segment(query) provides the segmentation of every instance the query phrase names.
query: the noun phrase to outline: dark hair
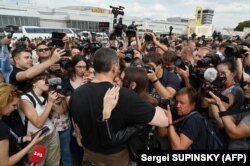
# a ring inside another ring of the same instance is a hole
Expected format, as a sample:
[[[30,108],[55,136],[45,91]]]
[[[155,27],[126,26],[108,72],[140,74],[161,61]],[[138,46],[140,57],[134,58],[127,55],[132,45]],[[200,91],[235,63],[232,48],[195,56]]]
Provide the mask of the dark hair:
[[[41,43],[37,44],[36,49],[40,46],[43,45],[47,46],[48,45],[44,42],[39,42]]]
[[[73,57],[70,63],[71,64],[69,68],[66,70],[68,70],[68,74],[69,78],[72,78],[74,76],[75,72],[75,68],[74,68],[78,62],[83,61],[86,63],[86,70],[90,69],[89,68],[89,64],[86,59],[82,56],[81,55],[77,55]]]
[[[152,62],[156,64],[157,66],[161,64],[163,64],[161,56],[159,53],[151,52],[153,53],[149,52],[151,53],[145,55],[143,58],[143,62],[146,63]]]
[[[123,81],[123,86],[127,88],[131,87],[130,86],[130,84],[133,80],[136,84],[136,86],[134,90],[137,94],[138,94],[147,102],[155,106],[156,106],[158,105],[158,101],[147,93],[148,85],[148,78],[146,70],[142,68],[136,67],[129,67],[124,70],[125,74]]]
[[[190,103],[195,103],[196,105],[199,101],[199,96],[197,92],[194,88],[186,88],[188,87],[184,88],[181,89],[177,92],[176,97],[182,95],[187,94],[189,99]]]
[[[231,73],[232,72],[233,73],[237,71],[237,66],[235,62],[231,59],[225,59],[218,64],[219,65],[221,65],[222,64],[227,66]]]
[[[30,82],[33,87],[33,84],[40,80],[44,79],[48,79],[49,77],[50,76],[46,73],[42,73],[38,75],[33,77],[30,81]]]
[[[18,56],[19,55],[21,54],[19,53],[26,52],[31,53],[31,50],[28,50],[24,48],[16,48],[18,49],[14,49],[12,52],[12,56],[13,58]]]
[[[95,70],[95,72],[99,73],[102,72],[106,72],[110,71],[113,64],[115,63],[119,63],[119,59],[116,53],[116,51],[110,48],[101,48],[97,50],[94,55],[93,66]]]
[[[164,53],[163,56],[163,61],[166,62],[175,62],[177,55],[177,53],[173,51],[168,51]]]

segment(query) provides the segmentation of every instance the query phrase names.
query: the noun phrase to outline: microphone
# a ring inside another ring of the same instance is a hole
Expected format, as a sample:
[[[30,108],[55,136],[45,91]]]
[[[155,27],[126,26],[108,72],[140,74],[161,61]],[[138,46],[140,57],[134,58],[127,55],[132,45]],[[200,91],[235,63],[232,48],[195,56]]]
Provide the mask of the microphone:
[[[209,68],[205,70],[204,75],[204,79],[210,82],[211,83],[215,81],[217,77],[218,71],[214,68]]]
[[[56,78],[51,78],[46,81],[46,83],[50,85],[51,86],[60,85],[62,83],[62,79],[59,77],[54,77]]]
[[[40,163],[44,157],[45,155],[46,149],[45,147],[41,145],[37,145],[34,149],[33,151],[29,156],[29,162],[32,164],[29,166],[35,166],[35,165]]]

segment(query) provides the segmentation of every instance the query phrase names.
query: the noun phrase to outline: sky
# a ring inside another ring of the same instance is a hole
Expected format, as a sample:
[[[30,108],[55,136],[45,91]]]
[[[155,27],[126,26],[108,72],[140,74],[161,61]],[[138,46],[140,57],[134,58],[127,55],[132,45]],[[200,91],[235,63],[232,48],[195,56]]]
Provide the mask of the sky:
[[[98,7],[109,9],[109,5],[116,6],[120,5],[125,7],[125,15],[130,16],[134,16],[144,18],[148,18],[161,20],[165,20],[169,17],[175,17],[194,18],[196,6],[200,6],[204,9],[206,8],[213,9],[215,13],[214,12],[213,23],[214,27],[219,28],[235,28],[240,21],[250,20],[249,14],[250,8],[249,0],[212,0],[18,0],[24,2],[32,2],[40,6],[54,7],[73,6],[77,5]],[[8,2],[19,1],[17,0],[1,0]]]

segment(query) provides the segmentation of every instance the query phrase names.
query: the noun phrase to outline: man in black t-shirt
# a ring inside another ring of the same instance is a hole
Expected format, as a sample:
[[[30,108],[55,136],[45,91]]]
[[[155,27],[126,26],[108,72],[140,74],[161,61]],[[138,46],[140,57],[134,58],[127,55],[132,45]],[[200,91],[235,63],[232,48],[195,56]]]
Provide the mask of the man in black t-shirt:
[[[121,144],[107,147],[101,143],[99,131],[97,127],[97,121],[98,117],[102,116],[103,106],[103,98],[108,88],[113,87],[113,81],[119,72],[119,59],[114,50],[109,48],[101,48],[95,53],[93,62],[96,75],[92,82],[90,82],[76,89],[71,98],[70,107],[72,114],[74,120],[80,129],[82,137],[82,143],[84,147],[84,161],[91,161],[98,165],[127,165],[129,160],[128,153],[124,144]],[[139,124],[147,124],[165,127],[168,126],[168,120],[164,113],[164,110],[158,107],[156,108],[142,100],[136,93],[129,89],[121,88],[119,94],[119,100],[117,105],[112,112],[112,115],[110,119],[114,132],[124,129],[128,126]]]
[[[196,150],[201,149],[205,150],[207,145],[208,139],[208,134],[203,118],[200,117],[203,115],[196,116],[196,114],[201,114],[196,111],[195,112],[196,107],[196,103],[198,100],[198,95],[195,89],[191,88],[184,88],[179,91],[178,91],[176,95],[177,107],[177,112],[180,117],[184,119],[179,123],[179,127],[177,130],[173,125],[171,111],[167,109],[166,113],[168,116],[169,122],[171,125],[167,128],[170,145],[172,150],[183,150],[192,149]]]

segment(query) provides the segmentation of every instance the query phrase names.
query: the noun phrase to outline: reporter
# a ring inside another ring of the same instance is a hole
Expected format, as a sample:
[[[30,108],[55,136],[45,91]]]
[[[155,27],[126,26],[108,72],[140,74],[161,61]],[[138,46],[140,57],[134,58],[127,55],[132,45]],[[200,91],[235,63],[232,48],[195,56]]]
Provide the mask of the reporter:
[[[229,146],[228,144],[228,149],[246,150],[250,150],[250,146],[248,142],[248,138],[250,137],[250,111],[246,109],[246,111],[239,113],[238,117],[235,121],[231,116],[222,116],[221,119],[223,123],[225,129],[230,139]],[[210,96],[211,94],[212,98],[206,98],[206,100],[210,103],[212,103],[218,106],[220,112],[224,112],[227,110],[224,105],[220,98],[215,95],[211,92],[210,91]],[[248,102],[249,105],[250,95],[250,78],[249,80],[245,86],[244,85],[245,98]]]
[[[1,120],[2,116],[9,116],[11,112],[12,112],[16,109],[20,99],[21,93],[22,92],[18,91],[13,85],[2,83],[0,85],[0,95],[1,93],[0,100],[0,148],[0,166],[6,166],[13,165],[22,166],[24,165],[26,161],[25,159],[25,155],[38,143],[45,137],[40,135],[42,134],[40,133],[38,134],[32,139],[30,135],[29,135],[22,137],[18,137],[8,125]],[[21,150],[20,143],[26,142],[30,142],[27,146],[22,149]]]
[[[60,144],[59,137],[49,116],[52,110],[57,111],[61,114],[64,110],[62,104],[57,105],[58,94],[54,91],[50,91],[48,94],[48,98],[46,98],[45,93],[49,91],[49,86],[46,82],[47,76],[46,74],[42,74],[35,77],[31,80],[32,88],[30,91],[21,97],[20,108],[19,112],[21,115],[23,122],[27,124],[27,132],[35,132],[42,128],[46,126],[51,130],[46,133],[46,137],[41,143],[41,145],[45,146],[47,150],[45,156],[40,164],[43,165],[46,163],[46,165],[54,166],[58,166],[60,162]],[[25,122],[25,118],[26,120],[28,122]]]

